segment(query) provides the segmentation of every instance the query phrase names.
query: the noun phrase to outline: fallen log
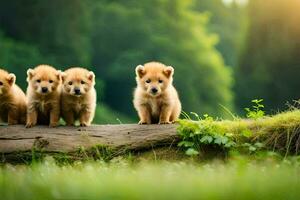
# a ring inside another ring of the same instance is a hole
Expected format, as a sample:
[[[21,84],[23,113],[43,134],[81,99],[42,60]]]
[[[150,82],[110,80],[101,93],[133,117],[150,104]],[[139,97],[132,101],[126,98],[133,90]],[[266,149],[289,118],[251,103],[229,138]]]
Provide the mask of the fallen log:
[[[57,152],[67,153],[77,151],[79,147],[87,149],[96,146],[103,146],[114,149],[138,150],[145,149],[172,143],[178,139],[176,131],[176,125],[141,125],[127,124],[125,125],[96,125],[88,127],[67,127],[63,126],[55,128],[50,128],[43,126],[39,126],[27,129],[23,126],[0,126],[0,153],[7,154],[32,151],[32,149],[41,150],[46,153]]]
[[[198,121],[182,120],[178,124],[166,125],[137,125],[133,124],[115,125],[96,125],[88,127],[67,127],[63,126],[55,128],[49,128],[45,126],[38,126],[27,130],[24,126],[0,126],[0,158],[0,162],[6,162],[12,160],[16,162],[24,160],[27,161],[34,160],[37,156],[42,158],[46,155],[62,155],[74,160],[87,158],[108,160],[120,155],[127,155],[133,153],[141,154],[152,151],[156,160],[158,147],[164,147],[169,152],[172,148],[176,153],[168,153],[166,157],[171,157],[171,154],[177,154],[179,148],[177,145],[178,141],[185,140],[192,144],[197,143],[200,151],[206,155],[217,147],[217,152],[223,154],[227,152],[220,143],[220,145],[201,143],[201,138],[211,134],[225,135],[230,134],[230,139],[236,144],[233,148],[243,151],[243,147],[250,144],[255,146],[258,142],[261,150],[275,151],[283,155],[299,155],[300,149],[300,110],[294,110],[271,116],[266,116],[255,120],[251,119],[219,120],[221,121],[203,120]],[[192,137],[195,135],[203,134],[201,137]],[[182,146],[180,152],[184,152]],[[180,134],[177,133],[177,127]]]

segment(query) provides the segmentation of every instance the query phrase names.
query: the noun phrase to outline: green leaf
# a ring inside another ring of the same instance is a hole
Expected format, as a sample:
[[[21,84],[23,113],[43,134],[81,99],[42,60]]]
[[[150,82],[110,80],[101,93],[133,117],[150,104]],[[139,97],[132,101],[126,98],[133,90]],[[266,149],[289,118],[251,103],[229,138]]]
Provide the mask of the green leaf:
[[[265,145],[263,143],[257,142],[254,144],[257,148],[261,148]]]
[[[209,136],[205,136],[201,138],[200,142],[203,143],[211,143],[213,141],[213,137]]]
[[[236,145],[236,143],[232,141],[229,142],[225,144],[225,147],[228,148],[232,147]]]
[[[253,146],[249,146],[249,150],[253,152],[254,150],[255,152],[257,148]]]
[[[182,141],[178,143],[179,148],[180,147],[184,145],[185,141]]]
[[[187,149],[185,153],[186,153],[186,155],[192,156],[200,154],[199,153],[199,152],[193,148],[188,148],[190,149]]]
[[[242,146],[245,147],[250,147],[252,145],[248,143],[243,143]]]
[[[221,145],[222,141],[222,138],[220,136],[216,136],[214,142],[216,144]]]
[[[178,143],[178,146],[191,147],[194,145],[194,142],[186,141],[180,141],[182,142]]]
[[[228,138],[223,136],[222,138],[221,136],[221,142],[222,144],[226,144],[228,142]]]

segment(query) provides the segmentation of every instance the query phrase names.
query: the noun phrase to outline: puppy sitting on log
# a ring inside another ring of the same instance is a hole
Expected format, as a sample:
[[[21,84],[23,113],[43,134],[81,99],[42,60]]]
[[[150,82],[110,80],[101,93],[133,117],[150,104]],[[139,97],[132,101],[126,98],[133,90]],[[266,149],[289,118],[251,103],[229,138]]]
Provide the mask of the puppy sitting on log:
[[[54,127],[58,126],[59,121],[60,117],[60,106],[61,84],[61,72],[57,70],[51,66],[47,65],[40,65],[33,69],[28,69],[27,74],[28,87],[27,90],[27,98],[28,102],[27,111],[27,120],[26,127],[29,128],[35,126],[36,124],[49,125],[50,127]]]
[[[62,116],[68,126],[73,126],[76,120],[79,120],[81,126],[89,126],[91,123],[94,117],[96,106],[96,91],[94,87],[95,83],[95,77],[94,73],[83,68],[71,68],[62,73],[63,86],[62,91],[61,110]]]
[[[0,121],[7,122],[9,126],[10,125],[21,124],[25,124],[26,120],[26,97],[24,93],[15,83],[16,79],[15,75],[4,70],[0,69]]]
[[[165,66],[164,64],[156,62],[151,62],[144,65],[140,65],[136,67],[136,75],[137,87],[134,92],[134,101],[133,99],[134,106],[138,113],[140,119],[139,124],[154,124],[152,123],[167,124],[174,123],[178,118],[181,112],[181,104],[177,92],[172,83],[174,71],[173,67],[169,66]]]

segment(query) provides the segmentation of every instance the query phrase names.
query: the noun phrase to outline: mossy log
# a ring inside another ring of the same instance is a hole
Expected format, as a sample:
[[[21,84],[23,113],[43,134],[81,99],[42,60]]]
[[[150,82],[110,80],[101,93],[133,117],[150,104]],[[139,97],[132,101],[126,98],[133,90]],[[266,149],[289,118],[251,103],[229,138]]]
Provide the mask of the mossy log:
[[[204,126],[213,127],[219,134],[226,133],[232,133],[234,141],[239,144],[260,142],[264,144],[264,149],[278,152],[287,155],[299,155],[300,149],[300,111],[296,110],[265,117],[256,120],[242,119],[215,121],[208,122],[204,120],[199,121],[183,120],[179,124],[165,125],[137,125],[133,124],[115,125],[95,125],[88,127],[70,127],[62,126],[55,128],[49,128],[45,126],[38,126],[33,128],[27,129],[23,126],[0,126],[0,152],[2,156],[0,162],[6,162],[12,160],[15,162],[34,159],[37,154],[42,157],[46,155],[65,155],[72,159],[80,159],[84,156],[99,159],[110,159],[118,155],[123,155],[127,152],[141,153],[153,151],[161,147],[167,147],[168,151],[172,148],[178,150],[177,144],[181,137],[177,132],[177,127],[186,131],[206,130]],[[219,148],[218,152],[224,152],[224,148]],[[245,132],[251,135],[247,137],[244,136]],[[207,155],[208,151],[204,151],[203,154]]]
[[[176,125],[141,125],[127,124],[125,125],[95,125],[88,127],[67,127],[63,126],[55,128],[50,128],[43,126],[39,126],[28,129],[22,126],[0,126],[0,153],[7,154],[32,151],[33,147],[36,150],[42,150],[44,153],[59,152],[67,153],[76,151],[80,148],[88,149],[95,146],[104,146],[113,149],[140,150],[174,143],[178,138],[176,131]]]

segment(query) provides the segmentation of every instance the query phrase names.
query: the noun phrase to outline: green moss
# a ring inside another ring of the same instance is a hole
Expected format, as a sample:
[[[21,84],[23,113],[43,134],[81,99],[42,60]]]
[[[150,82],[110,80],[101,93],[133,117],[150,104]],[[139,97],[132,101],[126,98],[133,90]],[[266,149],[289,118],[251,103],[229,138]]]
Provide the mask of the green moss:
[[[260,148],[263,150],[272,150],[277,151],[286,155],[291,154],[298,154],[299,150],[298,146],[300,135],[300,111],[298,110],[284,112],[273,116],[267,116],[256,119],[236,119],[232,121],[228,120],[214,120],[210,117],[206,117],[202,120],[197,121],[187,120],[178,121],[180,125],[178,129],[179,134],[182,140],[181,146],[189,149],[191,148],[197,150],[204,145],[218,146],[224,150],[229,149],[238,148],[242,151],[245,146],[249,151],[254,151]]]

